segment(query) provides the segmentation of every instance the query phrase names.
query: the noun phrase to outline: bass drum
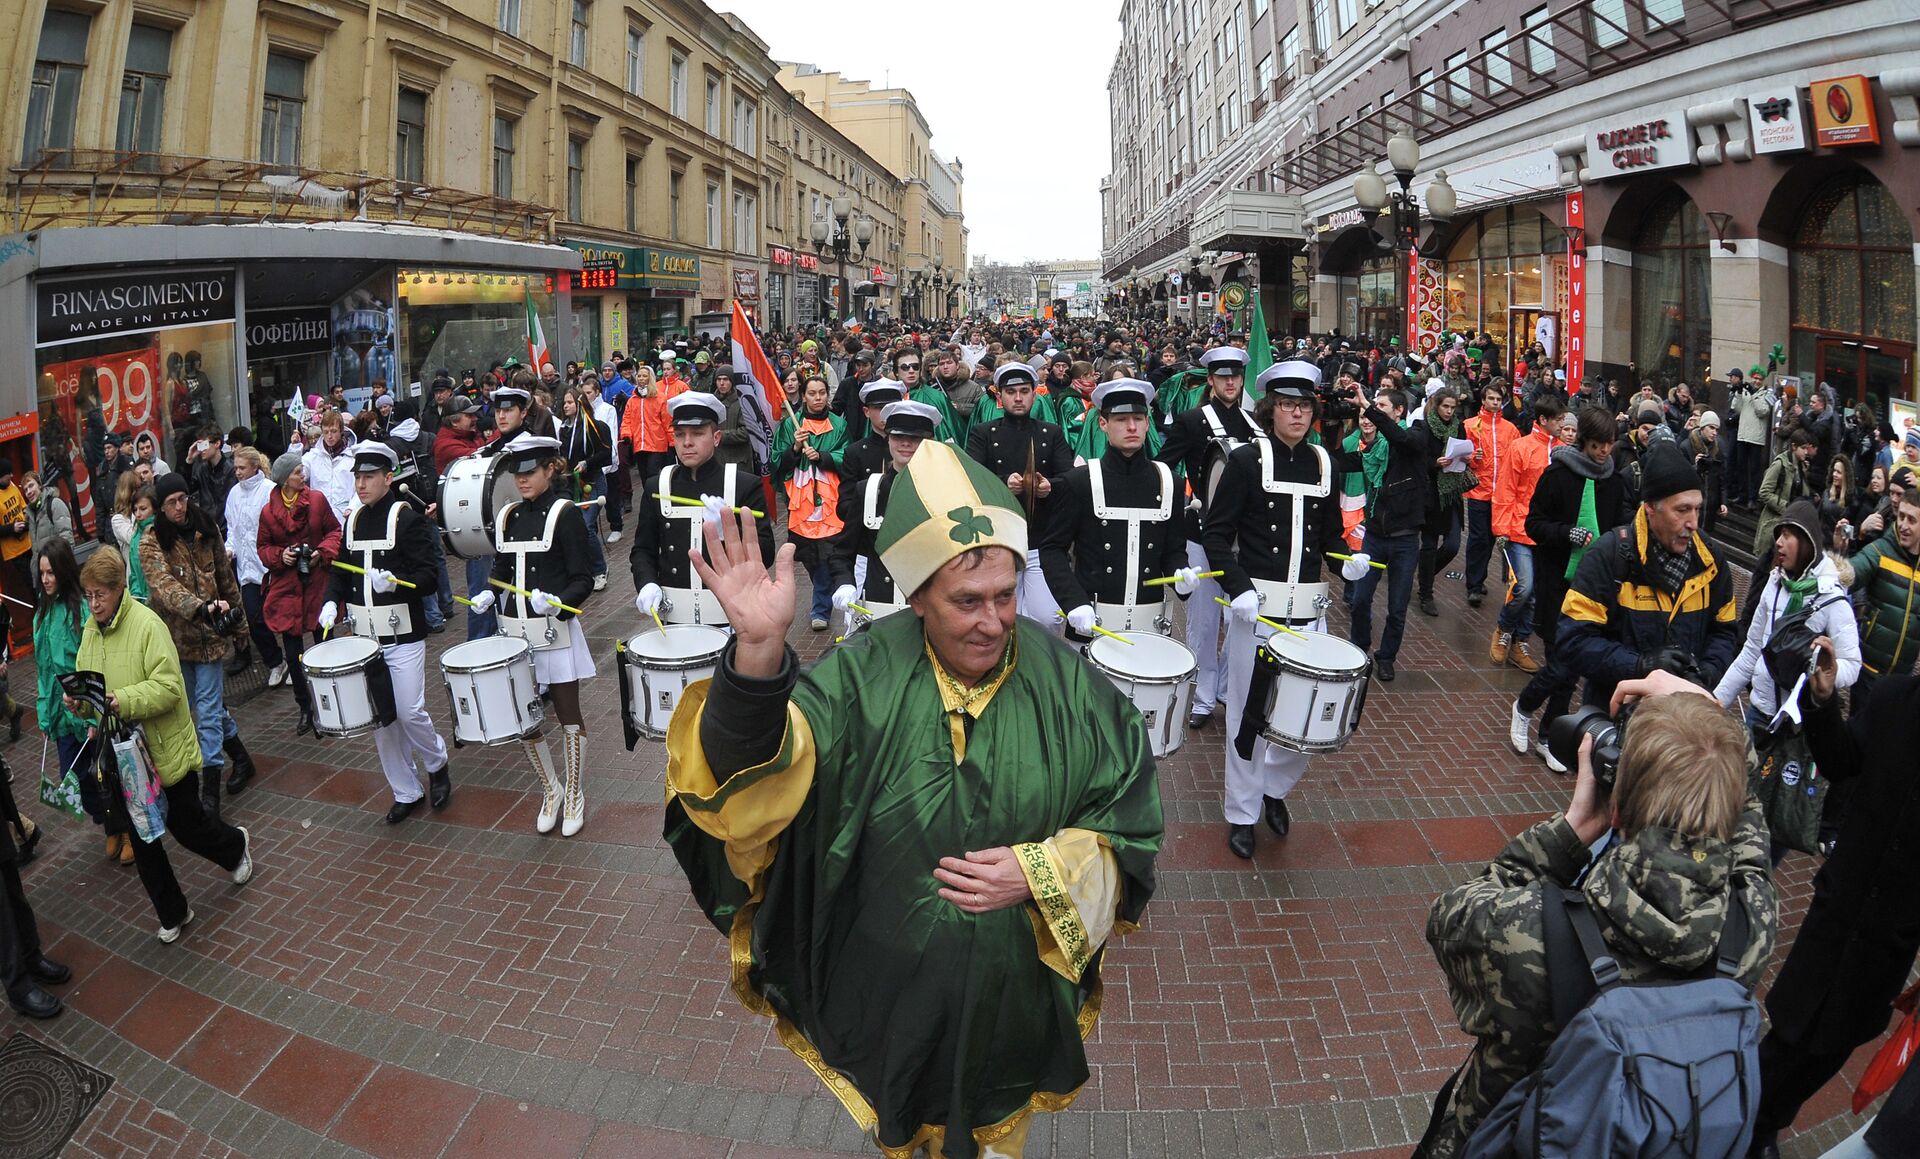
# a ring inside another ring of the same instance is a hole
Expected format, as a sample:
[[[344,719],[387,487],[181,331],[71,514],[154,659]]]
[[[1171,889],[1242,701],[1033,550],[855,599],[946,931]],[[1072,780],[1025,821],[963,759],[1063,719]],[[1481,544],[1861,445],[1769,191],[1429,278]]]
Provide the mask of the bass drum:
[[[485,558],[494,554],[492,534],[496,512],[520,498],[511,474],[503,469],[504,456],[473,454],[455,460],[449,464],[439,488],[439,515],[447,546],[457,556],[463,559]]]

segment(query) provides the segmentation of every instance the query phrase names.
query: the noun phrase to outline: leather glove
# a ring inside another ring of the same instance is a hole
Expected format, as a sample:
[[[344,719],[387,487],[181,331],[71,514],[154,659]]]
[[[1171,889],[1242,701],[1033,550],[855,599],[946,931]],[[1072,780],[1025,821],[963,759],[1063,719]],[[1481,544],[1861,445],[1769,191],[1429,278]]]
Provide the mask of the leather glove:
[[[1257,619],[1261,602],[1259,592],[1250,589],[1238,595],[1231,601],[1230,610],[1233,619],[1244,624],[1251,624]]]
[[[832,605],[835,611],[844,613],[852,603],[856,602],[858,594],[857,589],[852,584],[846,584],[838,587],[832,594]]]
[[[1175,592],[1181,596],[1187,596],[1192,593],[1199,579],[1199,569],[1191,566],[1176,568],[1173,574]]]
[[[1093,607],[1089,604],[1082,604],[1072,609],[1066,613],[1066,619],[1072,630],[1082,635],[1092,635],[1096,617]]]
[[[475,613],[484,614],[492,609],[496,601],[496,594],[492,589],[488,589],[471,598],[471,606]]]
[[[1583,527],[1575,526],[1569,530],[1569,541],[1576,547],[1585,547],[1594,539],[1592,532]]]
[[[1350,582],[1358,582],[1366,576],[1370,569],[1370,556],[1365,553],[1355,553],[1347,560],[1342,562],[1341,571],[1342,578]]]
[[[338,608],[334,602],[330,601],[323,605],[318,615],[318,624],[323,633],[332,629],[338,618]]]
[[[393,573],[387,570],[375,568],[370,574],[371,586],[375,592],[384,594],[394,592],[397,588],[396,578]]]
[[[553,597],[538,589],[534,589],[529,596],[529,604],[534,614],[542,616],[552,616],[558,614],[561,610],[559,602]]]
[[[726,505],[719,496],[702,496],[702,501],[705,511],[703,518],[708,525],[717,525],[722,515],[731,509]]]
[[[635,605],[639,611],[650,616],[656,614],[662,601],[663,594],[661,588],[657,584],[649,583],[639,589],[636,596]]]

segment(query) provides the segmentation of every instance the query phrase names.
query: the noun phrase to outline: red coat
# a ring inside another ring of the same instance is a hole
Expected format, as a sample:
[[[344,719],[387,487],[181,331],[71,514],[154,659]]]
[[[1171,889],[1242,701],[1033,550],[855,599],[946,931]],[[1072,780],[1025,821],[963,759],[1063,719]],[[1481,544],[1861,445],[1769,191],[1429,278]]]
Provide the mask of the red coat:
[[[343,533],[323,492],[307,487],[290,509],[277,486],[270,493],[260,516],[257,539],[259,554],[267,572],[262,598],[262,616],[268,628],[277,633],[297,634],[317,631],[319,615],[333,570],[330,563],[340,554]],[[295,566],[281,561],[285,548],[305,543],[316,548],[308,576],[302,577]]]

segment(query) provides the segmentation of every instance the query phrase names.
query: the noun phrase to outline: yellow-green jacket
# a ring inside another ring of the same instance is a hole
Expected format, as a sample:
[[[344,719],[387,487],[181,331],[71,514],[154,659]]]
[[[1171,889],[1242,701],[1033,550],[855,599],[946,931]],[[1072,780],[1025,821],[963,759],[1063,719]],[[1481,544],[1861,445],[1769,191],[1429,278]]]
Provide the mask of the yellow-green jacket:
[[[171,786],[200,767],[201,755],[180,663],[171,636],[157,614],[130,596],[124,596],[112,622],[103,626],[90,615],[84,627],[75,662],[76,670],[103,672],[108,690],[117,695],[121,716],[126,721],[144,726],[146,741],[162,784]]]

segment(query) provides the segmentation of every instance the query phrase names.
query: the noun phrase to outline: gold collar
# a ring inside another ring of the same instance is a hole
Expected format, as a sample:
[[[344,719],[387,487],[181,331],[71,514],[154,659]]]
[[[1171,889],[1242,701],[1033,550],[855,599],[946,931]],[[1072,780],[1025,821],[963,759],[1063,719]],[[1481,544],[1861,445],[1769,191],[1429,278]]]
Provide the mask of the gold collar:
[[[962,716],[979,719],[987,706],[1012,672],[1017,659],[1017,633],[1010,633],[1007,645],[999,664],[984,680],[970,688],[965,686],[944,667],[928,641],[924,646],[926,655],[933,669],[943,708],[948,718],[956,765],[965,759],[967,730]]]

